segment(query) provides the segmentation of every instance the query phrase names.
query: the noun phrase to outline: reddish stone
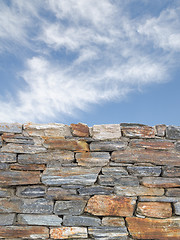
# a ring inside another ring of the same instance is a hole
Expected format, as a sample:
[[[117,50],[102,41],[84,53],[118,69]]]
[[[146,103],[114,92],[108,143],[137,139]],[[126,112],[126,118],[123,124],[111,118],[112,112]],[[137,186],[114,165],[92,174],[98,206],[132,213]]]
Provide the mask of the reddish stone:
[[[174,147],[174,143],[170,141],[166,140],[141,140],[137,139],[139,140],[131,140],[130,145],[132,147],[143,148],[147,149],[162,150],[166,150],[173,149]]]
[[[86,211],[94,215],[101,216],[132,216],[133,214],[134,209],[136,201],[136,198],[112,196],[102,195],[96,195],[89,199],[87,206],[85,210]]]
[[[155,136],[155,129],[152,127],[146,125],[138,124],[134,124],[122,123],[121,125],[120,123],[121,129],[123,136],[127,137],[131,137],[148,138],[154,138]]]
[[[70,127],[71,127],[73,136],[82,137],[89,137],[89,128],[86,124],[80,123],[76,124],[71,124]]]
[[[179,240],[180,238],[180,218],[159,219],[146,218],[130,217],[126,217],[126,221],[128,225],[128,229],[133,238],[138,239],[148,239],[167,240]]]
[[[116,217],[104,217],[102,220],[102,225],[107,226],[122,227],[126,226],[125,225],[125,223],[124,218]]]
[[[172,210],[171,203],[155,202],[139,202],[138,205],[137,209],[137,213],[144,216],[155,218],[168,218],[172,216]]]
[[[87,238],[87,228],[83,227],[61,227],[57,228],[51,228],[50,231],[50,237],[53,239],[66,239],[73,238],[71,239],[78,238]]]
[[[22,170],[27,171],[36,171],[45,170],[45,164],[30,164],[24,165],[14,164],[10,166],[10,169],[13,170],[24,171]]]

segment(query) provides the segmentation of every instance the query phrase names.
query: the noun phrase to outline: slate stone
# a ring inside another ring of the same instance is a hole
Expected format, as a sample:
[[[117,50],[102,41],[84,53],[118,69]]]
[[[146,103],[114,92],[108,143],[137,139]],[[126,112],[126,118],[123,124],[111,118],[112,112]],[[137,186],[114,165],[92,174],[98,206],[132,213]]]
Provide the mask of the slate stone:
[[[86,227],[99,226],[101,225],[101,221],[100,219],[96,217],[84,216],[64,216],[63,221],[63,225],[66,226],[71,226],[73,227],[75,226],[84,227],[82,226]]]
[[[105,175],[112,175],[112,176],[116,175],[127,176],[128,174],[127,170],[125,168],[121,167],[103,167],[102,169],[102,173]]]
[[[0,152],[0,163],[13,163],[17,161],[16,158],[16,154],[4,153]]]
[[[63,219],[55,215],[45,215],[29,214],[18,214],[17,219],[17,223],[20,224],[27,225],[31,225],[48,226],[61,226],[62,220]]]
[[[180,142],[178,141],[175,145],[176,150],[179,151],[180,151]]]
[[[0,226],[4,226],[13,225],[15,217],[15,214],[0,214]]]
[[[155,128],[155,135],[160,137],[164,137],[166,133],[166,125],[162,124],[158,125],[156,125]]]
[[[121,123],[120,125],[122,133],[123,136],[132,138],[136,137],[137,138],[154,138],[155,136],[155,129],[152,127],[145,125],[141,124],[127,123]]]
[[[0,149],[2,146],[2,141],[0,139]]]
[[[170,140],[160,139],[153,139],[149,140],[139,139],[132,139],[130,142],[130,147],[137,148],[151,149],[156,150],[167,150],[174,149],[174,142]]]
[[[119,239],[123,240],[127,239],[128,233],[126,227],[115,227],[101,226],[103,227],[98,227],[92,228],[94,227],[89,227],[88,230],[89,235],[93,237],[95,239],[101,239],[105,240],[112,239]]]
[[[15,198],[6,199],[4,198],[0,199],[0,213],[17,213],[21,212],[22,200],[14,197]]]
[[[160,176],[161,172],[161,167],[155,166],[156,167],[146,166],[128,166],[127,169],[129,173],[130,174],[136,176],[141,176],[139,177],[148,176]]]
[[[180,201],[180,197],[174,197],[160,196],[154,197],[156,196],[140,196],[139,199],[139,201],[144,202],[172,202],[172,203]]]
[[[102,166],[106,166],[108,163],[110,158],[110,154],[106,152],[84,152],[80,153],[76,153],[76,159],[78,163],[79,166],[94,167]]]
[[[85,187],[78,189],[78,193],[81,195],[111,195],[113,192],[114,191],[113,188],[109,187],[96,186],[92,186],[90,187]]]
[[[90,168],[92,169],[86,168],[76,167],[68,168],[62,167],[62,168],[58,170],[50,169],[46,169],[43,173],[42,177],[42,181],[45,185],[49,185],[56,186],[64,184],[69,185],[70,184],[78,185],[76,184],[83,185],[90,185],[94,184],[97,178],[99,171],[100,173],[100,168]]]
[[[171,139],[175,139],[176,140],[180,139],[180,126],[168,126],[166,130],[166,138]]]
[[[8,188],[1,188],[0,186],[0,198],[4,198],[11,197],[14,193],[14,189]]]
[[[97,141],[90,143],[90,150],[93,151],[102,151],[106,152],[105,151],[109,152],[113,151],[122,150],[126,148],[128,144],[128,142],[122,141],[118,140],[120,141]]]
[[[87,228],[83,227],[61,227],[59,228],[50,228],[50,235],[51,239],[79,239],[77,238],[82,239],[83,237],[83,239],[88,237],[87,232]]]
[[[116,175],[112,176],[113,175],[99,175],[98,180],[98,182],[100,185],[109,186],[119,185],[124,186],[135,186],[135,187],[139,186],[139,181],[137,177],[129,177],[127,176],[123,177],[120,175],[121,176]]]
[[[45,168],[46,167],[45,164],[28,164],[24,165],[22,164],[23,165],[19,164],[11,164],[10,167],[11,170],[26,171],[43,171]]]
[[[34,140],[32,138],[25,136],[21,136],[13,134],[4,134],[3,133],[2,138],[5,143],[9,143],[22,144],[32,145],[34,144]]]
[[[180,168],[176,167],[166,167],[163,169],[163,173],[162,176],[165,177],[180,177]]]
[[[121,133],[120,126],[119,124],[106,124],[102,125],[94,125],[92,129],[92,136],[94,139],[101,140],[115,139],[119,139],[121,137]]]
[[[0,170],[8,170],[9,168],[9,164],[7,163],[0,163]]]
[[[41,146],[30,145],[18,144],[9,143],[9,144],[2,146],[1,151],[1,152],[10,153],[25,153],[23,154],[27,153],[31,154],[45,152],[47,151],[46,148],[45,148]]]
[[[36,199],[23,199],[23,202],[21,206],[21,211],[19,212],[24,213],[30,213],[45,214],[49,214],[53,212],[53,202],[50,200],[49,200],[42,198],[38,198]]]
[[[173,178],[157,177],[146,177],[142,178],[141,184],[144,186],[149,187],[158,187],[167,188],[176,187],[180,187],[180,178]]]
[[[20,197],[28,198],[32,198],[41,197],[45,196],[46,192],[46,190],[45,186],[37,185],[33,186],[25,186],[17,187],[16,195]]]
[[[124,218],[120,217],[103,217],[102,220],[102,225],[105,226],[122,227],[125,227],[125,223]]]
[[[167,189],[165,195],[169,197],[180,197],[180,188],[170,188],[172,189]]]
[[[56,201],[54,209],[54,213],[58,215],[81,215],[83,213],[85,206],[87,202],[87,201],[80,200],[76,201],[78,200],[73,200],[71,201]]]
[[[70,126],[72,133],[73,136],[82,137],[89,137],[89,128],[86,124],[80,123],[76,124],[71,124]]]
[[[115,186],[114,190],[116,195],[125,196],[152,196],[150,195],[158,196],[158,195],[160,196],[164,194],[164,189],[162,188],[149,188],[141,186],[136,187],[120,186]]]
[[[174,202],[174,207],[175,213],[176,215],[180,215],[180,202],[176,202],[175,204]]]
[[[0,133],[5,133],[3,132],[12,133],[22,133],[22,125],[18,123],[1,123],[0,126]]]

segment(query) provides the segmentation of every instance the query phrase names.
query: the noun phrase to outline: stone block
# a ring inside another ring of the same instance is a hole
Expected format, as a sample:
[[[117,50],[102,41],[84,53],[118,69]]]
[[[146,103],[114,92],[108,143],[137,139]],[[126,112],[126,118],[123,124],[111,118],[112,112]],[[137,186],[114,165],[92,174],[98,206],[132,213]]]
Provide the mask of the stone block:
[[[96,195],[90,198],[86,207],[85,211],[92,214],[92,215],[101,216],[122,216],[120,217],[127,216],[132,216],[133,214],[136,201],[136,198],[132,198],[115,196],[100,195]]]
[[[160,137],[164,137],[166,133],[166,125],[162,124],[158,125],[156,125],[155,128],[155,135]]]
[[[98,180],[98,182],[100,185],[109,186],[119,185],[124,186],[132,186],[136,187],[139,186],[139,181],[137,177],[129,177],[127,176],[123,177],[120,175],[121,176],[116,175],[112,176],[113,175],[99,175]]]
[[[9,164],[7,163],[0,163],[0,170],[8,170],[9,168]]]
[[[83,187],[79,189],[78,188],[78,193],[81,195],[89,195],[87,196],[92,195],[111,195],[113,193],[114,189],[110,187],[94,186],[90,186],[92,187]]]
[[[65,189],[61,187],[49,187],[47,190],[46,198],[48,199],[61,200],[71,200],[68,198],[74,197],[75,194],[77,198],[78,196],[76,195],[77,193],[75,189]]]
[[[178,152],[179,150],[180,152],[180,141],[178,141],[177,143],[176,141],[175,148]]]
[[[41,214],[49,214],[53,213],[53,201],[42,198],[38,198],[36,199],[23,199],[21,207],[21,209],[20,213],[24,213]]]
[[[94,184],[97,178],[99,171],[100,173],[100,168],[93,168],[89,169],[89,168],[78,167],[64,168],[66,167],[62,168],[58,170],[51,169],[47,169],[43,172],[42,179],[43,184],[55,186],[66,184],[67,185],[90,185]]]
[[[110,175],[115,176],[113,175],[123,176],[127,176],[128,174],[127,170],[125,168],[121,167],[103,167],[102,170],[102,174],[106,175]]]
[[[84,216],[64,216],[63,220],[63,224],[64,226],[68,226],[75,227],[75,226],[82,227],[91,227],[100,226],[101,224],[101,219],[97,218],[98,217]]]
[[[89,227],[88,230],[89,235],[93,237],[93,239],[104,239],[102,240],[115,239],[126,240],[128,236],[128,233],[126,227],[115,227],[104,226],[100,227]]]
[[[150,167],[152,166],[128,166],[127,169],[129,173],[130,174],[132,175],[141,177],[146,176],[160,176],[161,172],[161,167],[156,166]]]
[[[156,177],[144,177],[141,182],[142,185],[148,187],[158,187],[167,188],[180,187],[180,178],[172,178]]]
[[[0,198],[0,213],[17,213],[21,212],[22,200],[17,198],[13,198],[9,199],[2,198],[1,200]]]
[[[94,125],[92,129],[92,136],[94,139],[101,140],[115,139],[119,139],[121,137],[121,133],[120,126],[119,124],[106,124],[102,125]]]
[[[123,150],[127,147],[128,143],[127,141],[123,141],[119,140],[120,141],[99,141],[91,142],[90,145],[90,150],[93,151],[102,151],[106,152],[106,151],[110,152],[112,151]]]
[[[37,185],[33,186],[23,186],[17,187],[16,194],[17,196],[25,198],[31,198],[44,197],[46,193],[46,189],[45,186],[40,185]]]
[[[72,133],[73,136],[80,137],[89,137],[89,128],[86,124],[80,123],[76,124],[71,124],[70,126]]]
[[[9,143],[9,144],[2,146],[1,151],[1,152],[10,153],[20,153],[24,154],[22,153],[32,154],[44,152],[48,151],[46,150],[47,149],[41,146],[30,145],[18,144]]]
[[[17,161],[16,158],[16,154],[6,153],[4,153],[0,152],[0,163],[13,163]]]
[[[180,168],[176,167],[166,167],[163,169],[163,173],[162,176],[165,177],[180,177]]]
[[[80,153],[76,153],[76,159],[78,163],[79,166],[93,167],[102,166],[106,166],[108,163],[110,159],[110,154],[106,152],[84,152]]]
[[[0,186],[0,198],[5,198],[13,196],[14,192],[14,189],[8,188],[1,188]]]
[[[137,148],[151,149],[156,150],[165,150],[174,149],[174,142],[170,140],[158,139],[149,140],[137,139],[132,139],[130,142],[130,147]]]
[[[22,133],[22,125],[18,123],[1,123],[0,126],[0,133],[6,133],[4,132],[9,133]]]
[[[175,203],[174,204],[174,210],[176,215],[180,215],[180,201]]]
[[[115,194],[122,196],[151,196],[155,195],[153,196],[158,196],[158,195],[160,196],[164,194],[164,189],[162,188],[149,188],[141,186],[135,187],[118,186],[115,186]]]
[[[180,197],[180,188],[169,188],[171,189],[167,189],[165,195],[169,197]]]
[[[0,238],[5,239],[41,239],[45,239],[49,238],[49,230],[47,227],[35,226],[7,226],[3,227],[0,227]]]
[[[140,215],[153,218],[168,218],[172,216],[172,210],[171,203],[159,202],[139,202],[137,207],[137,211],[136,211],[138,215]]]
[[[29,214],[18,214],[17,219],[17,223],[20,224],[27,225],[31,225],[48,226],[61,226],[62,220],[63,219],[55,215],[45,215]]]
[[[87,201],[79,200],[74,200],[70,201],[56,201],[54,209],[54,213],[58,215],[81,215],[83,212],[86,205]]]
[[[13,225],[15,217],[15,214],[0,214],[0,226],[6,226]]]
[[[0,171],[0,185],[6,186],[17,185],[37,184],[40,183],[40,172],[38,171]]]
[[[166,138],[171,139],[177,140],[180,139],[180,126],[168,126],[166,129]]]
[[[22,164],[23,165],[19,164],[11,164],[10,167],[11,170],[26,171],[41,171],[45,170],[45,164],[28,164],[24,165]]]
[[[2,136],[2,140],[6,143],[11,143],[20,144],[33,145],[34,143],[34,142],[33,138],[27,137],[28,136],[16,135],[11,133],[11,134],[4,133]]]
[[[126,221],[128,225],[128,229],[133,238],[138,239],[152,239],[163,240],[167,239],[178,240],[180,236],[180,218],[159,219],[148,218],[128,217],[127,216]]]
[[[120,227],[125,227],[125,223],[124,218],[118,217],[103,217],[102,220],[102,225],[105,226]]]
[[[167,202],[174,203],[180,201],[180,197],[175,197],[159,196],[155,197],[157,196],[140,196],[139,199],[139,201],[144,202]]]
[[[87,232],[87,228],[83,227],[61,227],[59,228],[51,228],[50,231],[50,235],[51,239],[77,239],[77,238],[81,239],[86,238],[88,237]]]
[[[145,125],[141,124],[125,123],[121,123],[120,125],[122,133],[123,136],[133,138],[154,138],[155,136],[155,129],[152,127]]]

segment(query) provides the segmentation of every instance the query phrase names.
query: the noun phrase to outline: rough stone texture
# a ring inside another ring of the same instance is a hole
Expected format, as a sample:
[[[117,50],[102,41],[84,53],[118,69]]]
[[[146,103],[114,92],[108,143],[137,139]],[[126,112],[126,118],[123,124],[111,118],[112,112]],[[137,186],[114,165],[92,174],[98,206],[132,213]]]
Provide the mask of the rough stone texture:
[[[53,202],[51,200],[47,200],[43,198],[39,198],[35,199],[23,199],[22,206],[21,204],[21,209],[20,213],[29,213],[46,214],[51,214],[53,211]]]
[[[172,189],[167,189],[166,193],[164,194],[169,197],[175,196],[173,197],[180,197],[180,188],[170,188]]]
[[[25,153],[29,154],[38,153],[45,152],[47,151],[46,148],[45,148],[41,146],[30,145],[18,144],[9,143],[9,144],[2,146],[1,151],[1,152],[10,153]]]
[[[161,167],[157,167],[145,166],[128,166],[127,169],[128,171],[131,175],[143,177],[144,176],[160,176],[161,172]]]
[[[148,149],[161,150],[165,150],[174,149],[174,144],[173,142],[169,140],[159,139],[147,140],[133,139],[132,141],[131,139],[130,145],[131,147],[142,148]]]
[[[25,171],[38,171],[45,170],[45,165],[43,164],[30,164],[22,165],[18,164],[14,164],[10,166],[10,167],[11,170],[15,170],[22,171],[20,170]]]
[[[58,215],[81,215],[83,213],[85,206],[87,202],[87,201],[80,200],[76,201],[78,200],[73,200],[71,201],[56,201],[54,209],[54,213]]]
[[[166,165],[171,166],[169,165],[176,166],[180,166],[180,153],[175,151],[162,151],[143,149],[125,149],[127,150],[119,151],[115,151],[112,153],[111,160],[115,162],[134,163],[151,163],[159,165]]]
[[[127,147],[128,143],[129,142],[121,141],[97,141],[90,143],[90,150],[93,151],[106,151],[110,152],[112,151],[123,150]]]
[[[113,192],[114,191],[113,188],[109,187],[95,186],[91,186],[93,187],[85,187],[78,189],[79,194],[82,195],[89,195],[87,196],[92,195],[111,195]]]
[[[34,186],[25,186],[17,187],[16,195],[20,197],[27,198],[33,198],[40,197],[44,197],[46,193],[46,189],[45,186],[39,185],[40,186],[36,185]]]
[[[0,163],[13,163],[17,161],[16,158],[16,154],[4,153],[0,152]]]
[[[104,125],[94,125],[92,129],[92,137],[95,139],[100,140],[117,139],[121,137],[121,133],[120,126],[119,124],[106,124]]]
[[[122,123],[120,124],[123,136],[132,138],[136,137],[143,138],[154,138],[155,136],[155,129],[152,127],[146,125],[138,124],[128,123],[130,124],[126,123]]]
[[[159,219],[146,218],[128,217],[126,219],[128,226],[129,231],[133,238],[138,239],[152,239],[163,240],[167,239],[176,240],[180,239],[180,218]]]
[[[120,227],[124,227],[125,225],[125,223],[124,218],[116,217],[103,217],[102,220],[102,225],[107,226]]]
[[[71,226],[75,227],[73,226],[84,227],[82,226],[91,227],[99,226],[101,225],[101,221],[100,219],[96,217],[84,216],[64,216],[63,221],[63,225],[66,226]]]
[[[73,184],[92,185],[96,181],[98,174],[100,171],[100,169],[98,168],[90,168],[92,169],[86,168],[77,167],[74,167],[70,168],[62,168],[58,170],[50,169],[45,170],[42,176],[42,182],[47,185],[53,185],[55,186],[65,184]]]
[[[1,188],[0,186],[0,198],[7,198],[13,196],[14,190],[15,189],[7,188]]]
[[[158,125],[156,125],[155,128],[155,134],[160,137],[164,137],[166,133],[166,125],[162,124]]]
[[[34,140],[32,138],[20,135],[19,137],[19,135],[11,134],[4,133],[2,136],[2,140],[6,143],[10,143],[23,144],[32,145],[34,144]]]
[[[180,177],[180,168],[174,167],[167,167],[163,169],[163,177]]]
[[[176,215],[180,215],[180,201],[176,203],[174,203],[174,207],[175,213]]]
[[[167,188],[176,187],[180,187],[180,178],[172,178],[156,177],[144,177],[142,180],[141,184],[147,187],[160,187]]]
[[[9,168],[9,164],[7,163],[0,163],[0,170],[8,170]]]
[[[116,175],[127,176],[128,174],[127,170],[125,168],[121,167],[103,167],[102,169],[102,173],[105,175],[112,175],[112,176]]]
[[[0,133],[21,133],[22,131],[22,125],[18,123],[1,123],[0,126]]]
[[[168,218],[172,216],[172,208],[170,203],[156,202],[139,202],[137,208],[137,213],[138,215],[142,215],[147,217],[156,218]]]
[[[172,202],[172,203],[180,201],[180,198],[178,197],[174,197],[160,196],[154,197],[156,196],[140,196],[139,199],[139,201],[144,202],[151,202],[149,201],[154,202]]]
[[[91,226],[88,230],[88,233],[95,239],[104,239],[102,240],[115,239],[113,240],[118,239],[127,239],[122,237],[127,237],[128,234],[127,231],[126,227],[111,227],[103,226],[101,227],[91,228]]]
[[[106,166],[108,163],[110,158],[110,154],[106,152],[85,152],[81,153],[76,153],[76,159],[78,163],[79,166],[93,167],[98,166]]]
[[[53,239],[66,239],[73,238],[71,239],[76,238],[74,239],[81,238],[85,238],[89,237],[87,235],[87,228],[83,227],[62,227],[58,228],[51,228],[50,231],[50,237]]]
[[[49,187],[47,191],[46,198],[50,199],[59,200],[73,200],[73,198],[77,198],[78,197],[77,193],[75,189],[66,189],[59,187]]]
[[[0,214],[0,226],[4,226],[13,225],[15,217],[15,214]]]
[[[17,198],[13,198],[9,199],[2,198],[1,200],[0,198],[0,213],[16,213],[21,212],[22,200]]]
[[[4,171],[0,171],[0,186],[17,185],[35,184],[41,183],[40,182],[40,172],[38,171]]]
[[[169,139],[178,139],[176,140],[180,139],[180,126],[168,126],[166,130],[166,137]]]
[[[180,151],[180,141],[178,141],[175,145],[176,150],[179,151]]]
[[[126,177],[128,176],[123,177],[120,175],[121,176],[115,175],[101,175],[98,177],[98,181],[100,185],[109,186],[119,185],[124,186],[132,186],[136,187],[139,186],[139,181],[137,177]]]
[[[160,188],[149,188],[141,186],[135,187],[118,186],[115,186],[115,194],[122,196],[151,196],[155,195],[153,196],[158,196],[158,195],[160,196],[164,194],[164,189]]]
[[[134,209],[136,201],[135,198],[131,198],[114,196],[99,195],[95,195],[89,200],[85,210],[93,215],[100,216],[132,216]]]
[[[86,124],[80,123],[76,124],[71,124],[70,126],[72,131],[72,135],[74,136],[81,137],[89,137],[89,128]]]
[[[5,227],[0,227],[0,238],[7,239],[12,239],[16,238],[25,239],[47,239],[49,236],[49,231],[47,227],[33,226],[9,226]]]
[[[27,225],[31,225],[48,226],[61,226],[62,220],[63,219],[55,215],[45,215],[29,214],[18,214],[17,219],[17,223],[20,224]]]

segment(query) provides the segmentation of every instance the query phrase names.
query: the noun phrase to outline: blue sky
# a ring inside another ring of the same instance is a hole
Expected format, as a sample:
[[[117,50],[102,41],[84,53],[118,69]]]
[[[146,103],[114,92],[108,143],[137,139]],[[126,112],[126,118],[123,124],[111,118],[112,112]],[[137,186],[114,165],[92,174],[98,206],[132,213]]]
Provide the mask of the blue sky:
[[[54,122],[61,122],[67,124],[79,122],[83,122],[91,126],[95,124],[130,122],[142,123],[152,125],[163,123],[169,125],[179,125],[180,113],[179,107],[180,99],[180,11],[180,0],[158,0],[154,1],[146,0],[34,0],[29,1],[21,0],[0,0],[0,7],[0,106],[0,122],[35,122],[39,123]]]

